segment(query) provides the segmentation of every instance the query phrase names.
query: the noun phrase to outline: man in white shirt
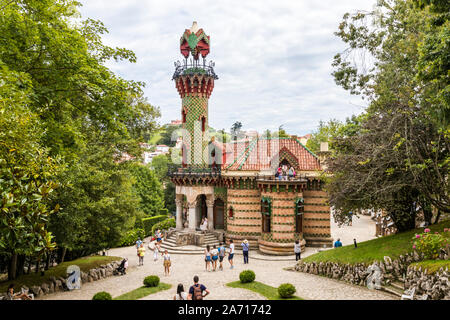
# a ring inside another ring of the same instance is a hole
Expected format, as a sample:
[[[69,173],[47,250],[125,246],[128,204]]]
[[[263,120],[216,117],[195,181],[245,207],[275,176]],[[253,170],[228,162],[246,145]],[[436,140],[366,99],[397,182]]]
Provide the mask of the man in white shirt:
[[[233,264],[234,250],[234,244],[232,238],[230,241],[229,249],[229,253],[228,260],[230,264],[230,269],[233,269],[234,268]]]

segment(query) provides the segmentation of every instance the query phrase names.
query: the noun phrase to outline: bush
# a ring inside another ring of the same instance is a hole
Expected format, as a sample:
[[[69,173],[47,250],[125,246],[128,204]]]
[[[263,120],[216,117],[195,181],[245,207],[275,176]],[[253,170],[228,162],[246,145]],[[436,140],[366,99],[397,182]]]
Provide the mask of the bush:
[[[157,287],[159,285],[160,279],[159,277],[155,275],[151,275],[146,277],[143,282],[146,287]]]
[[[150,217],[144,218],[142,220],[142,224],[143,222],[145,232],[145,236],[148,236],[152,234],[152,227],[157,223],[165,220],[169,217],[166,215],[159,215],[157,216]]]
[[[285,284],[281,284],[278,288],[278,293],[280,297],[285,298],[289,298],[293,296],[296,291],[295,287],[292,284],[288,283],[283,283]]]
[[[107,292],[104,291],[96,293],[93,297],[92,300],[112,300],[112,296]]]
[[[254,281],[256,276],[255,277],[255,273],[251,270],[245,270],[241,272],[239,276],[241,284],[242,283],[249,283]]]
[[[123,247],[124,246],[129,246],[135,244],[138,238],[144,239],[145,235],[145,233],[143,229],[134,229],[129,231],[128,231],[122,239],[120,240],[119,245],[119,246]]]
[[[413,240],[413,248],[419,252],[424,254],[424,258],[433,260],[438,258],[441,250],[445,250],[450,243],[450,231],[444,228],[444,232],[441,234],[437,232],[433,234],[430,231],[427,227],[422,234],[416,234]]]
[[[161,229],[161,230],[165,229],[167,230],[172,227],[176,227],[176,223],[174,218],[170,218],[155,224],[152,228],[151,234],[153,235],[157,229]]]

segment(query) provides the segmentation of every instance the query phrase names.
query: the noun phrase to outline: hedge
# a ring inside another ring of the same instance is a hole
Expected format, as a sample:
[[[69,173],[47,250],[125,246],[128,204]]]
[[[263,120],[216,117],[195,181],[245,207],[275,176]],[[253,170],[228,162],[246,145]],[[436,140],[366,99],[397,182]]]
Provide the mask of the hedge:
[[[157,216],[145,218],[142,219],[142,224],[143,222],[145,232],[145,236],[148,236],[152,234],[152,227],[157,223],[165,220],[169,217],[166,215],[159,215]]]
[[[159,222],[154,225],[153,226],[151,231],[153,235],[155,233],[157,229],[163,230],[167,230],[172,227],[176,227],[176,223],[174,218],[170,218],[163,221]]]

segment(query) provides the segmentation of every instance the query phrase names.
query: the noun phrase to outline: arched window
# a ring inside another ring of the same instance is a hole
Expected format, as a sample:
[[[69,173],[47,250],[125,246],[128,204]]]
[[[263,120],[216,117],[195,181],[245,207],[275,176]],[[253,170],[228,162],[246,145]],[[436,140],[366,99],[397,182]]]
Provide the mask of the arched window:
[[[304,199],[302,198],[298,198],[295,203],[295,231],[296,233],[300,233],[303,232],[303,225],[304,205]]]
[[[206,121],[205,117],[203,117],[201,118],[202,132],[205,132],[206,128]]]
[[[234,216],[234,211],[233,207],[230,207],[228,211],[228,216],[229,218],[233,218]]]
[[[263,233],[267,233],[271,232],[271,214],[272,208],[271,203],[271,199],[266,197],[262,197],[261,204],[262,224],[262,231]]]
[[[182,123],[185,123],[186,121],[186,114],[185,110],[182,110]]]

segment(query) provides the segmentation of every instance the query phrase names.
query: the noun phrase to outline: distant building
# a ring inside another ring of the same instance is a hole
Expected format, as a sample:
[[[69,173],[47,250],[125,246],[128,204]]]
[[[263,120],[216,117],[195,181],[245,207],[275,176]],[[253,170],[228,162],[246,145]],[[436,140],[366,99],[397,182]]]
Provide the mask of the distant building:
[[[156,152],[164,153],[168,153],[170,148],[169,146],[165,145],[157,145],[156,148]]]
[[[180,120],[171,120],[171,123],[169,125],[173,126],[177,126],[182,124],[182,121]]]

